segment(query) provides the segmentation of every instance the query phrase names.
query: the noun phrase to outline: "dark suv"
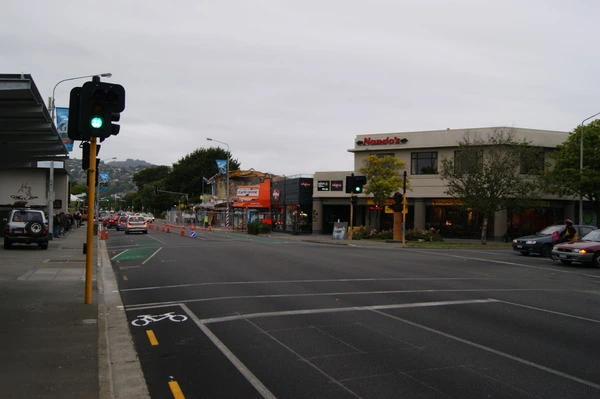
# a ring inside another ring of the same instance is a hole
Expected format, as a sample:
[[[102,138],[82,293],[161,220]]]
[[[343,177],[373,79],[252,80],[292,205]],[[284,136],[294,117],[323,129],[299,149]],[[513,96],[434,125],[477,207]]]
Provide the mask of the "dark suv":
[[[4,249],[10,249],[13,243],[32,244],[34,243],[44,250],[48,248],[48,237],[49,229],[48,222],[43,211],[25,208],[12,209],[5,220],[4,239]]]

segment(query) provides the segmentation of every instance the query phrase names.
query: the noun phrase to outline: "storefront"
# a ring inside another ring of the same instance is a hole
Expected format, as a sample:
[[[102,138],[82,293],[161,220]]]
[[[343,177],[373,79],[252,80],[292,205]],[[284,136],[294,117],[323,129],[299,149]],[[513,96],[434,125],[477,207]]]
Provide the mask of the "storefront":
[[[278,231],[312,234],[312,207],[313,177],[292,177],[274,181],[273,180],[271,194],[271,211],[273,223]]]
[[[236,194],[237,202],[233,203],[233,213],[232,228],[238,230],[246,230],[249,223],[260,222],[271,224],[271,207],[270,196],[271,180],[266,178],[262,183],[254,185],[240,185],[236,187]]]

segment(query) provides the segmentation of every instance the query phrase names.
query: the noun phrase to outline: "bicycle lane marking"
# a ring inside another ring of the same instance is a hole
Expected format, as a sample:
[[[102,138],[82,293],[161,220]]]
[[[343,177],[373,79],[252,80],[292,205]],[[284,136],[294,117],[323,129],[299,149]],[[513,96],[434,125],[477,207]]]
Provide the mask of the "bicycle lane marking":
[[[111,261],[115,261],[117,262],[127,260],[146,259],[141,263],[143,264],[156,255],[163,247],[157,249],[155,248],[137,248],[127,249],[123,251],[111,258]]]

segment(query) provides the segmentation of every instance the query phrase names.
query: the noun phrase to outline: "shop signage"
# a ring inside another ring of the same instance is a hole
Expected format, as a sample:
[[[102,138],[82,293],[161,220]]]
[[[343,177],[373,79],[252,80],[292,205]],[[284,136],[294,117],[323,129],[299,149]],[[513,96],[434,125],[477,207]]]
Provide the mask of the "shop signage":
[[[339,180],[335,181],[331,181],[331,191],[343,191],[343,182],[342,180]]]
[[[312,182],[308,181],[301,181],[300,184],[301,187],[306,188],[312,188]]]
[[[245,197],[259,197],[259,187],[257,186],[241,186],[237,188],[237,196],[241,199]]]
[[[393,137],[387,137],[384,139],[376,139],[368,137],[363,138],[363,139],[356,142],[357,145],[361,145],[365,146],[372,145],[393,145],[406,144],[409,140],[405,138],[400,138],[395,136]]]
[[[330,191],[330,181],[318,181],[317,184],[317,191]]]
[[[273,198],[275,201],[279,201],[281,194],[280,190],[276,188],[275,188],[272,193]]]
[[[333,228],[332,239],[337,240],[345,240],[346,238],[346,234],[348,227],[348,223],[346,222],[335,222]]]
[[[456,199],[436,199],[432,200],[432,205],[436,206],[456,206],[463,205],[465,204],[461,201]]]

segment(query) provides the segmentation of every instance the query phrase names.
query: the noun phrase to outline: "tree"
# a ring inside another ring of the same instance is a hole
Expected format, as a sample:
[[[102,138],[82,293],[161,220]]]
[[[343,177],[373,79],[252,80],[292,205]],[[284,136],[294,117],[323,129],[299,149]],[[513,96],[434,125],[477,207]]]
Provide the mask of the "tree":
[[[171,171],[171,168],[167,166],[155,166],[144,169],[138,172],[133,175],[132,180],[138,190],[142,190],[146,185],[150,185],[160,180],[167,178],[167,177]]]
[[[515,140],[513,131],[496,130],[486,137],[465,135],[453,157],[441,160],[440,178],[446,181],[446,193],[461,202],[463,207],[472,210],[483,218],[481,233],[481,243],[486,245],[488,219],[498,211],[505,209],[518,209],[523,204],[538,198],[541,186],[537,177],[545,170],[544,154],[537,148],[531,147],[526,140],[520,141]]]
[[[173,165],[172,171],[167,178],[167,188],[171,191],[188,193],[190,198],[198,198],[201,193],[202,185],[202,177],[211,177],[218,173],[218,168],[215,160],[220,159],[226,159],[232,155],[230,153],[220,148],[213,147],[207,149],[201,148],[196,150],[182,158],[178,162]],[[229,167],[230,171],[239,169],[240,165],[238,161],[230,158]]]
[[[546,191],[558,195],[559,197],[570,196],[582,197],[590,202],[596,213],[596,220],[600,220],[600,120],[596,120],[585,126],[579,126],[571,133],[566,141],[557,147],[552,156],[554,160],[554,168],[545,175]],[[583,170],[580,174],[580,151],[582,133],[583,135]]]
[[[363,190],[367,194],[372,194],[375,203],[379,208],[383,208],[387,202],[388,198],[392,197],[393,193],[401,187],[403,180],[400,176],[400,170],[406,164],[393,156],[389,155],[381,157],[374,155],[370,155],[364,162],[365,166],[359,169],[360,173],[367,177],[367,182]],[[379,221],[380,213],[378,213],[377,224],[377,229],[379,229]]]

